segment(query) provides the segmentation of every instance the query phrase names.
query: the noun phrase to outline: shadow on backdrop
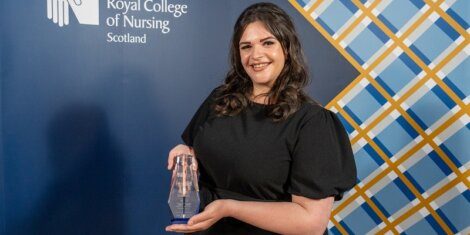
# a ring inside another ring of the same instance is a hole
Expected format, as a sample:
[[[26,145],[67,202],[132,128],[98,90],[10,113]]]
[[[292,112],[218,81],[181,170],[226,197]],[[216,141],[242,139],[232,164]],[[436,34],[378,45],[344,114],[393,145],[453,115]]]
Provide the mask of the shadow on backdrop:
[[[106,114],[100,107],[93,105],[74,104],[66,107],[56,114],[48,126],[47,134],[52,173],[52,182],[45,195],[31,217],[16,227],[12,234],[124,234],[125,230],[123,206],[123,188],[124,176],[122,159],[118,148],[111,135],[108,125]]]

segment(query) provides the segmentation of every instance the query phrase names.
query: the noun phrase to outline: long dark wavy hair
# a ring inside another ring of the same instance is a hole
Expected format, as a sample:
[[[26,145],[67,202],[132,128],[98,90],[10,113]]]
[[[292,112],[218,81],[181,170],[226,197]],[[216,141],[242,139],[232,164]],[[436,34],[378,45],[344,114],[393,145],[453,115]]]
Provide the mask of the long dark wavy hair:
[[[286,119],[300,108],[303,102],[315,102],[302,90],[309,82],[308,71],[298,37],[293,23],[290,17],[280,8],[274,4],[270,3],[257,3],[246,8],[239,17],[235,24],[231,42],[230,53],[230,68],[227,74],[223,85],[217,88],[214,95],[215,99],[214,107],[215,113],[219,116],[234,116],[238,114],[250,104],[250,97],[253,91],[253,85],[251,80],[242,65],[240,56],[239,43],[244,31],[249,24],[258,21],[263,22],[266,28],[280,43],[285,53],[286,60],[283,68],[270,91],[265,94],[269,105],[266,106],[266,115],[274,121],[280,121]]]

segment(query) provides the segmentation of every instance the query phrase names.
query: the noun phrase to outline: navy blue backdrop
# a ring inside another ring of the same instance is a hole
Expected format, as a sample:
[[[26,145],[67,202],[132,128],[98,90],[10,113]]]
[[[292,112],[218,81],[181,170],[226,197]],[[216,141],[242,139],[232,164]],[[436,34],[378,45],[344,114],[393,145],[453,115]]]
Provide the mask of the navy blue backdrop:
[[[142,29],[107,26],[107,20],[123,12],[109,6],[109,0],[99,0],[99,25],[80,24],[71,7],[68,25],[60,26],[47,17],[47,0],[30,1],[2,0],[0,4],[0,22],[1,26],[0,51],[1,88],[0,105],[1,132],[0,139],[0,215],[1,233],[12,234],[99,234],[163,234],[170,217],[167,202],[170,174],[165,168],[168,150],[180,142],[180,134],[201,102],[213,88],[222,82],[228,66],[228,50],[233,24],[243,9],[256,1],[184,0],[168,0],[168,3],[188,5],[187,13],[178,18],[166,13],[138,11],[127,13],[142,18],[165,19],[169,21],[170,32],[164,33],[157,29]],[[358,74],[315,29],[286,1],[273,1],[289,13],[295,22],[302,41],[313,79],[308,93],[325,105]],[[107,42],[109,32],[115,34],[146,35],[146,43]]]

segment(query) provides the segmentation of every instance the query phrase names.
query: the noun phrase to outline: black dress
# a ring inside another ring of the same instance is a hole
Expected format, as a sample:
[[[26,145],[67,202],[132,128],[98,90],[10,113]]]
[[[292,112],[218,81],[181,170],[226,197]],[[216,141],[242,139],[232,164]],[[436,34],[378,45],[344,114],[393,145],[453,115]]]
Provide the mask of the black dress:
[[[339,201],[344,193],[356,184],[356,168],[349,140],[344,128],[335,114],[317,105],[305,102],[300,109],[286,120],[279,122],[274,122],[265,115],[266,105],[253,103],[235,117],[216,117],[212,108],[213,91],[200,107],[183,133],[182,138],[187,145],[193,147],[199,164],[200,180],[201,211],[211,202],[217,199],[232,199],[246,201],[252,201],[291,202],[291,194],[317,199],[333,196]],[[207,230],[196,234],[275,234],[232,218],[223,218]]]

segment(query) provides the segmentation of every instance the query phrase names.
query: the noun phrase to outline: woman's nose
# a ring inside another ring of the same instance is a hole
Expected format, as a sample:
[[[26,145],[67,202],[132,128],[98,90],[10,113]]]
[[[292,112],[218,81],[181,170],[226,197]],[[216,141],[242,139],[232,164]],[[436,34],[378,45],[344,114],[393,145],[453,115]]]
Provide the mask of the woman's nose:
[[[251,56],[255,59],[260,58],[263,56],[263,48],[258,45],[254,45],[253,48]]]

